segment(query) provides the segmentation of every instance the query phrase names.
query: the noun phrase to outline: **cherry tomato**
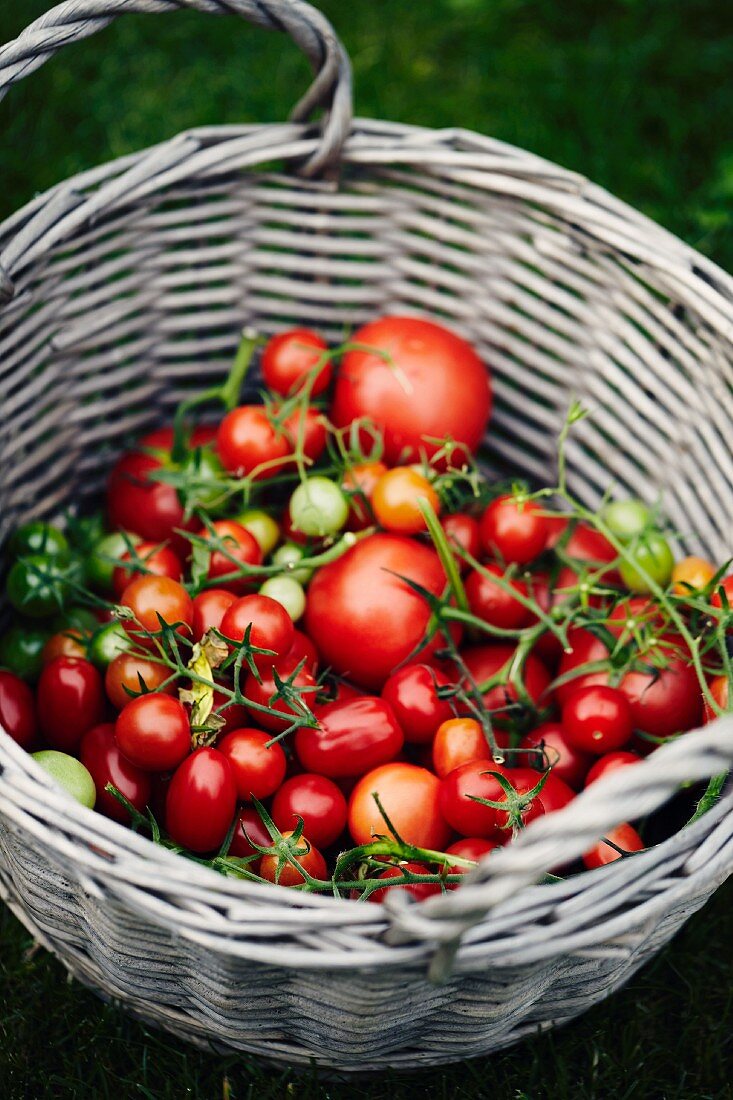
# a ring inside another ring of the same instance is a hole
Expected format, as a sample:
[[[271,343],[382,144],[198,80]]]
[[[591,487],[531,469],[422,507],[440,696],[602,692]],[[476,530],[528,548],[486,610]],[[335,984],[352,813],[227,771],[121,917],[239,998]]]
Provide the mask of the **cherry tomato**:
[[[582,751],[599,755],[619,749],[631,739],[633,728],[631,707],[627,698],[620,690],[606,685],[592,685],[576,689],[562,706],[562,727],[571,745]]]
[[[373,491],[383,475],[387,473],[387,466],[380,462],[371,462],[355,465],[349,468],[344,475],[341,487],[347,495],[350,507],[347,528],[353,531],[365,529],[374,523],[374,514],[372,504]]]
[[[193,603],[185,588],[178,582],[170,578],[150,575],[138,577],[130,582],[120,598],[120,604],[131,609],[136,621],[128,625],[128,633],[143,645],[148,640],[142,631],[152,634],[159,634],[161,630],[160,618],[169,626],[180,624],[176,629],[183,634],[190,633],[193,617]]]
[[[608,773],[637,763],[643,758],[636,753],[628,751],[617,751],[608,753],[598,759],[588,772],[585,782],[586,787]]]
[[[193,598],[192,640],[198,642],[211,629],[220,630],[222,620],[226,611],[237,599],[236,594],[224,589],[211,588],[203,591]]]
[[[264,671],[276,661],[287,656],[293,644],[295,632],[291,617],[280,603],[266,595],[252,594],[238,599],[226,610],[221,623],[221,633],[227,638],[237,642],[242,642],[249,628],[249,641],[252,646],[272,651],[272,655],[258,654],[254,655],[254,660],[257,667]]]
[[[546,776],[540,794],[545,814],[551,813],[561,809],[576,797],[576,792],[564,781],[551,770]]]
[[[305,668],[314,675],[316,671],[319,661],[319,656],[313,643],[307,635],[298,630],[294,630],[293,635],[293,639],[290,648],[285,656],[286,661],[292,663],[293,667],[305,659]]]
[[[90,809],[94,809],[96,794],[93,779],[83,764],[73,756],[56,750],[43,750],[32,753],[32,757],[40,767],[50,775],[56,784],[80,804]]]
[[[127,824],[131,821],[129,811],[105,788],[109,784],[113,785],[141,814],[151,802],[152,782],[149,774],[134,765],[123,756],[115,739],[115,728],[113,722],[94,726],[85,733],[80,744],[80,759],[91,775],[96,789],[96,809],[111,819]]]
[[[176,529],[193,529],[196,525],[196,519],[186,519],[183,505],[174,486],[151,478],[151,474],[162,469],[164,463],[160,457],[135,451],[123,455],[112,470],[108,484],[107,496],[110,527],[138,534],[143,539],[156,545],[168,541],[175,551],[186,550],[186,541],[175,534]]]
[[[387,471],[376,484],[372,493],[371,504],[377,522],[388,531],[406,535],[416,534],[426,529],[426,522],[420,509],[420,503],[426,504],[436,515],[441,509],[440,498],[428,479],[420,472],[409,466],[402,466]]]
[[[319,774],[303,773],[286,780],[274,796],[271,813],[273,820],[281,832],[294,829],[298,822],[298,818],[302,819],[304,831],[320,849],[327,848],[337,840],[345,828],[347,817],[347,804],[343,793],[333,781]]]
[[[624,823],[617,826],[606,833],[606,839],[610,841],[624,852],[636,852],[644,849],[643,841],[635,829],[629,823]],[[620,853],[608,843],[601,841],[599,843],[583,855],[583,861],[587,869],[592,869],[603,866],[620,858]]]
[[[132,641],[121,622],[112,620],[97,629],[89,640],[87,647],[87,656],[103,673],[109,665],[117,656],[128,651],[132,648]]]
[[[432,747],[432,758],[434,769],[437,775],[442,778],[461,765],[474,760],[486,760],[490,755],[490,748],[480,724],[475,719],[464,717],[460,718],[452,718],[442,723],[436,732]]]
[[[39,680],[37,696],[38,720],[40,729],[50,747],[66,752],[76,749],[84,733],[102,720],[105,703],[102,679],[97,669],[88,660],[66,657],[58,657],[45,666]]]
[[[463,838],[446,848],[446,854],[458,856],[463,859],[467,859],[477,863],[486,855],[497,848],[502,846],[503,837],[495,836],[491,838],[481,838],[475,837]],[[447,874],[465,874],[470,868],[453,864],[447,868]],[[459,884],[449,884],[446,889],[456,889]]]
[[[296,886],[301,884],[306,880],[298,868],[287,862],[281,864],[276,855],[263,855],[260,864],[260,876],[268,881],[284,886]],[[310,842],[303,834],[297,842],[294,857],[304,872],[314,878],[323,880],[329,877],[326,862],[321,853]],[[293,835],[291,831],[282,834],[286,839]]]
[[[465,513],[456,513],[444,517],[441,524],[450,542],[458,549],[468,552],[473,557],[477,559],[481,551],[479,524],[475,518]],[[471,566],[457,553],[457,559],[461,572],[465,572]]]
[[[247,566],[259,566],[262,562],[262,552],[257,541],[251,533],[239,523],[229,520],[218,520],[211,525],[216,536],[222,542],[223,550],[214,549],[211,554],[208,575],[209,580],[221,579],[221,587],[238,594],[246,592],[252,585],[252,579],[248,574]],[[205,528],[198,532],[199,537],[209,540],[211,536],[208,530]],[[229,576],[242,568],[244,572],[242,576],[231,578]]]
[[[44,666],[59,657],[71,657],[87,659],[87,647],[85,638],[80,632],[73,630],[66,630],[52,635],[46,642],[43,648],[42,658]]]
[[[229,761],[239,800],[247,802],[255,798],[262,800],[273,794],[281,785],[286,774],[287,760],[280,743],[268,745],[272,735],[259,729],[241,728],[228,733],[218,744],[218,749]]]
[[[576,690],[594,684],[606,684],[608,679],[608,670],[586,673],[582,672],[584,665],[609,660],[609,652],[605,642],[584,628],[579,627],[568,630],[568,650],[563,653],[558,668],[558,678],[565,677],[571,672],[578,673],[556,687],[556,698],[562,707]]]
[[[442,892],[441,884],[437,882],[431,883],[411,883],[399,882],[376,890],[368,896],[368,901],[374,903],[382,903],[387,895],[392,890],[401,890],[408,894],[417,901]],[[424,875],[433,873],[428,866],[412,861],[391,866],[377,877],[381,880],[402,879],[405,871],[417,875]]]
[[[39,554],[57,557],[63,560],[68,560],[70,553],[69,543],[63,532],[53,525],[44,521],[36,520],[25,524],[18,528],[10,539],[8,548],[13,557],[21,557]]]
[[[381,693],[382,698],[390,705],[407,742],[414,743],[428,743],[433,739],[439,726],[454,716],[449,701],[438,696],[438,689],[449,686],[448,678],[426,664],[408,665],[394,673],[387,679]]]
[[[282,468],[283,460],[291,453],[291,444],[285,432],[272,424],[264,406],[247,405],[239,407],[228,413],[221,422],[217,436],[217,446],[219,457],[226,470],[238,477],[251,476],[255,481],[275,475]]]
[[[391,707],[381,699],[365,696],[341,702],[334,702],[318,708],[318,728],[300,727],[295,734],[295,751],[304,769],[333,778],[351,777],[360,775],[392,760],[402,749],[404,738]]]
[[[152,660],[125,652],[119,655],[110,662],[105,673],[105,687],[108,698],[117,710],[122,710],[134,696],[146,692],[159,692],[162,683],[169,677],[170,671],[167,667]],[[166,693],[173,693],[176,687],[172,684],[166,688]]]
[[[297,712],[282,698],[270,702],[279,690],[275,680],[275,672],[284,683],[289,680],[297,667],[298,661],[294,664],[290,658],[283,658],[273,664],[267,672],[261,673],[261,682],[250,672],[245,684],[244,693],[248,700],[260,706],[267,707],[268,711],[262,711],[253,706],[248,708],[253,719],[270,731],[279,732],[290,726]],[[304,665],[292,680],[292,686],[302,691],[301,699],[309,709],[315,702],[315,679]]]
[[[471,452],[476,450],[484,434],[491,410],[491,390],[487,369],[469,344],[439,324],[418,318],[394,316],[380,319],[365,325],[354,334],[353,341],[376,351],[354,350],[344,355],[336,383],[332,408],[332,420],[339,428],[348,425],[356,418],[369,417],[384,432],[385,462],[394,465],[400,460],[417,461],[423,451],[430,459],[442,446],[434,441],[449,438]]]
[[[274,843],[254,806],[245,806],[240,809],[228,854],[237,857],[246,857],[257,853],[250,840],[261,847],[271,847]],[[259,865],[259,859],[247,865],[248,869],[256,873],[256,869]]]
[[[28,750],[35,739],[37,730],[36,711],[33,693],[26,683],[11,672],[0,670],[0,725],[9,736],[24,749]]]
[[[169,785],[166,800],[166,828],[172,839],[186,849],[200,853],[212,851],[220,847],[227,835],[236,811],[236,789],[231,767],[225,756],[215,748],[203,747],[195,750],[178,766]]]
[[[312,538],[322,538],[333,535],[344,527],[348,516],[348,503],[340,487],[331,479],[318,475],[314,475],[301,482],[293,492],[287,509],[293,528]]]
[[[721,580],[716,587],[710,601],[712,606],[719,608],[723,608],[723,599],[721,589],[725,594],[728,606],[733,606],[733,575],[729,575]]]
[[[407,659],[423,638],[431,615],[428,605],[402,578],[419,584],[434,595],[440,595],[445,587],[445,574],[436,554],[429,548],[405,537],[388,534],[376,534],[364,538],[334,562],[318,570],[309,586],[305,620],[305,628],[322,658],[337,674],[346,676],[362,686],[379,690],[393,670]],[[444,642],[437,634],[419,656],[424,663]]]
[[[35,619],[48,617],[61,610],[68,601],[70,582],[77,579],[80,571],[78,560],[65,561],[58,556],[35,554],[16,560],[9,570],[6,583],[7,598],[12,607],[22,615]]]
[[[727,676],[718,676],[711,681],[709,685],[709,689],[713,698],[724,713],[729,710],[729,685]],[[704,699],[704,719],[706,723],[713,721],[719,716],[707,699]]]
[[[540,505],[530,500],[523,501],[511,496],[502,496],[489,503],[480,520],[480,537],[482,545],[486,552],[496,556],[504,563],[529,564],[545,550],[550,533],[550,527]]]
[[[234,730],[247,727],[249,722],[249,712],[243,704],[232,702],[231,698],[218,689],[214,689],[212,709],[225,721],[220,731],[222,736]]]
[[[695,728],[702,720],[702,693],[694,668],[683,658],[662,650],[666,666],[649,672],[632,670],[626,673],[619,687],[630,703],[632,723],[635,729],[662,738]]]
[[[369,772],[361,778],[354,788],[348,804],[348,828],[356,845],[369,844],[375,835],[389,835],[390,831],[372,795],[377,794],[382,806],[402,840],[409,844],[434,850],[442,850],[449,838],[450,830],[439,809],[440,780],[428,770],[409,763],[388,763]]]
[[[179,701],[165,694],[146,694],[130,701],[118,715],[115,726],[115,739],[121,751],[130,762],[146,771],[167,771],[177,767],[189,754],[191,747],[191,733],[187,711]]]
[[[465,665],[479,687],[504,669],[514,655],[515,647],[506,643],[473,647],[466,650],[462,654]],[[546,693],[550,682],[549,674],[540,660],[530,653],[525,661],[521,679],[527,693],[534,704],[547,703]],[[489,710],[499,712],[516,705],[519,697],[516,687],[512,684],[505,682],[484,692],[483,696],[485,705]]]
[[[286,418],[283,423],[283,429],[289,439],[291,452],[296,452],[299,445],[304,456],[315,462],[321,455],[325,449],[328,435],[327,424],[323,415],[318,409],[309,406],[305,410],[297,409]],[[288,466],[296,468],[295,461]]]
[[[25,681],[34,682],[40,674],[43,664],[42,656],[44,647],[48,639],[48,632],[40,627],[25,623],[13,625],[0,635],[0,666],[15,674]]]
[[[264,557],[275,550],[280,540],[281,533],[279,524],[270,513],[258,508],[248,508],[234,517],[235,521],[249,531],[257,541]]]
[[[627,542],[642,534],[648,527],[651,521],[651,514],[649,508],[638,499],[629,499],[625,500],[615,501],[606,504],[602,512],[602,517],[609,530],[622,542]]]
[[[694,556],[689,556],[676,563],[672,571],[671,577],[674,594],[681,595],[692,594],[707,587],[714,576],[716,571],[715,566],[707,560]]]
[[[285,396],[300,390],[310,381],[310,396],[315,397],[327,388],[331,380],[332,371],[331,360],[323,356],[328,350],[328,344],[317,334],[308,328],[293,328],[271,337],[262,352],[261,369],[264,382],[269,389]]]
[[[604,535],[588,524],[580,522],[576,525],[564,547],[564,554],[568,557],[600,571],[600,567],[616,561],[618,557],[617,551]],[[617,569],[610,569],[603,572],[602,578],[603,584],[621,585],[621,578]],[[577,573],[572,575],[577,578]]]
[[[631,561],[623,560],[619,567],[619,572],[624,583],[632,592],[645,593],[652,591],[650,585],[642,572],[660,587],[665,587],[669,583],[674,565],[674,557],[668,542],[661,533],[651,530],[630,543],[628,549],[633,557]]]
[[[593,756],[581,750],[572,742],[561,724],[556,722],[545,722],[523,737],[520,748],[532,749],[542,747],[548,764],[552,770],[551,774],[557,776],[575,790],[582,788],[585,777],[593,761]]]
[[[510,630],[517,630],[529,624],[533,617],[533,612],[512,596],[510,592],[515,591],[526,598],[528,594],[527,586],[522,581],[516,580],[507,581],[509,592],[500,586],[492,577],[504,578],[504,570],[494,563],[490,563],[477,570],[472,571],[467,577],[465,587],[470,609],[473,614],[494,627]]]
[[[499,833],[508,826],[508,813],[473,800],[479,798],[495,802],[506,802],[507,795],[496,775],[507,779],[518,794],[524,794],[534,788],[540,778],[540,774],[528,768],[505,769],[489,759],[474,761],[461,765],[442,779],[440,785],[439,806],[442,816],[455,831],[466,837],[487,838]],[[544,813],[544,805],[537,796],[522,814],[522,819],[525,824]]]
[[[140,542],[135,548],[135,558],[128,550],[121,555],[121,560],[130,564],[114,567],[112,584],[115,595],[120,597],[131,580],[135,577],[149,574],[168,577],[180,582],[184,573],[180,558],[170,547],[149,542]],[[138,558],[142,561],[144,568],[135,566]]]

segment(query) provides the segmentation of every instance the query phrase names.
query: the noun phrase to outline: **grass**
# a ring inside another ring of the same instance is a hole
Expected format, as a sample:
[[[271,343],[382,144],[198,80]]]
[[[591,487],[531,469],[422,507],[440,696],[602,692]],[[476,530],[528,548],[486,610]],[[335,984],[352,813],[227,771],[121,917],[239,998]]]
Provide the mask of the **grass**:
[[[673,230],[727,268],[733,270],[733,153],[727,140],[733,107],[733,7],[714,0],[610,0],[602,6],[579,0],[378,0],[357,4],[321,0],[320,7],[333,19],[353,58],[358,113],[439,127],[459,124],[514,142],[587,175]],[[29,937],[6,911],[0,919],[0,1095],[6,1100],[50,1097],[230,1098],[467,1097],[501,1096],[502,1100],[662,1098],[666,1100],[722,1100],[733,1095],[733,890],[730,883],[693,919],[676,941],[625,990],[568,1028],[488,1059],[419,1076],[339,1085],[262,1070],[243,1059],[204,1055],[145,1028],[67,981],[60,965],[42,951],[29,953]],[[127,17],[86,43],[76,45],[11,91],[0,107],[2,133],[0,218],[37,192],[71,173],[204,123],[281,120],[307,80],[306,64],[282,37],[189,12],[166,17]],[[0,41],[7,41],[50,4],[50,0],[0,4]]]

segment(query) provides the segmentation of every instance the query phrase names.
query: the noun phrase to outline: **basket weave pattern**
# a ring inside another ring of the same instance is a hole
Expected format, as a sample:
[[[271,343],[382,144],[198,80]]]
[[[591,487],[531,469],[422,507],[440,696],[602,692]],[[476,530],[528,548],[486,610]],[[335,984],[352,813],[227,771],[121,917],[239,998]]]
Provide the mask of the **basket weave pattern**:
[[[463,130],[436,131],[350,118],[348,62],[324,18],[297,0],[187,0],[86,0],[62,5],[0,52],[0,93],[69,39],[90,33],[123,11],[236,10],[259,25],[289,30],[319,70],[290,124],[199,129],[65,181],[0,226],[0,537],[30,516],[51,515],[99,490],[112,458],[130,435],[164,422],[182,396],[225,374],[245,323],[267,334],[296,323],[316,327],[331,339],[383,312],[408,312],[439,317],[471,341],[492,369],[497,406],[486,445],[493,467],[548,481],[555,473],[556,436],[573,396],[593,413],[574,430],[568,451],[569,487],[592,507],[609,485],[652,502],[661,493],[683,549],[725,559],[733,517],[732,281],[710,262],[586,180],[520,150]],[[23,922],[85,983],[187,1038],[256,1053],[289,1064],[321,1063],[345,1071],[442,1063],[500,1048],[524,1034],[572,1018],[616,988],[655,953],[733,870],[733,792],[678,836],[629,860],[549,886],[531,885],[561,859],[579,854],[614,823],[655,810],[684,782],[725,771],[733,761],[733,721],[725,719],[662,748],[647,762],[601,781],[565,810],[539,820],[452,893],[416,906],[394,897],[387,906],[363,905],[223,879],[70,802],[0,730],[0,893]],[[320,132],[302,121],[317,103],[327,108]],[[338,161],[339,182],[321,173]]]

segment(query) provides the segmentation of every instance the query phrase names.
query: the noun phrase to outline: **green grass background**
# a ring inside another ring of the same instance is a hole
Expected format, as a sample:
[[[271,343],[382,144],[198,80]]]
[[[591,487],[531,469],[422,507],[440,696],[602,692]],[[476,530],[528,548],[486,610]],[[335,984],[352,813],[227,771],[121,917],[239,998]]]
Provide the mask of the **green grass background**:
[[[733,271],[733,144],[733,5],[716,0],[460,0],[321,0],[320,6],[334,22],[353,58],[358,113],[439,127],[458,124],[500,137],[582,172],[667,226],[728,269]],[[61,966],[43,952],[31,952],[29,937],[6,911],[0,917],[0,1096],[5,1100],[49,1097],[184,1098],[500,1097],[504,1100],[604,1099],[722,1100],[733,1093],[733,890],[730,883],[627,989],[571,1026],[493,1058],[422,1075],[340,1085],[263,1070],[242,1059],[204,1055],[141,1026],[65,979]],[[191,13],[165,17],[127,17],[86,43],[72,47],[12,91],[0,106],[0,218],[60,178],[198,124],[282,119],[308,80],[307,65],[283,37]],[[0,0],[0,41],[7,41],[49,6],[49,0]]]

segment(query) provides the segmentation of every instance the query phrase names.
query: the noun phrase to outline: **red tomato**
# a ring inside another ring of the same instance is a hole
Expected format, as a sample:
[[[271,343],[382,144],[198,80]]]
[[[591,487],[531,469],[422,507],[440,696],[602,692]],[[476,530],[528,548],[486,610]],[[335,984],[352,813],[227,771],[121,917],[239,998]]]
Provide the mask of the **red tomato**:
[[[718,676],[711,681],[709,685],[709,689],[713,698],[723,712],[729,710],[729,686],[727,676]],[[715,720],[718,716],[711,704],[704,698],[704,722],[708,723]]]
[[[387,680],[380,695],[390,706],[407,742],[420,744],[431,742],[439,726],[454,715],[448,700],[438,697],[438,689],[449,686],[448,678],[429,666],[420,664],[406,666],[392,674]]]
[[[564,781],[551,770],[546,777],[540,793],[541,800],[546,814],[554,812],[561,809],[576,797],[576,792]]]
[[[506,644],[496,644],[479,646],[463,651],[462,657],[467,668],[479,687],[501,671],[514,654],[515,646]],[[550,677],[541,661],[530,653],[525,662],[522,678],[525,689],[535,704],[547,703],[546,692],[550,682]],[[495,687],[485,692],[483,697],[486,707],[492,711],[502,711],[517,703],[518,696],[515,686],[507,683]]]
[[[305,660],[305,668],[315,675],[319,660],[318,654],[312,641],[307,635],[296,629],[293,633],[293,640],[289,650],[285,656],[285,660],[292,663],[294,668],[301,660]]]
[[[170,670],[163,664],[127,652],[120,654],[111,661],[105,673],[105,687],[108,698],[116,709],[120,710],[128,704],[134,696],[146,692],[158,692],[162,684],[170,676]],[[166,687],[166,693],[172,693],[176,691],[174,683]]]
[[[272,651],[272,655],[258,654],[254,656],[255,666],[264,671],[277,660],[287,656],[293,644],[295,631],[292,619],[281,603],[265,595],[251,594],[235,601],[226,611],[221,622],[221,634],[235,642],[242,642],[248,630],[250,644],[255,647]]]
[[[353,335],[353,342],[375,348],[375,352],[353,350],[344,355],[336,383],[331,418],[341,428],[359,417],[368,417],[384,432],[385,460],[388,464],[419,459],[422,450],[429,458],[441,448],[434,440],[452,439],[471,452],[476,450],[486,429],[491,409],[491,390],[487,369],[469,344],[442,326],[419,318],[394,316],[382,318],[363,327]]]
[[[424,637],[431,612],[426,602],[405,583],[404,576],[435,595],[440,595],[445,587],[445,574],[437,556],[431,549],[408,538],[389,534],[374,534],[363,539],[336,561],[318,570],[309,586],[305,618],[306,629],[322,658],[337,674],[346,676],[362,686],[379,690],[393,669],[404,662]],[[443,644],[437,634],[418,659],[424,661]]]
[[[533,612],[516,599],[491,577],[504,578],[504,569],[493,563],[489,563],[480,570],[473,570],[466,579],[465,588],[471,612],[492,626],[509,630],[517,630],[529,624],[533,618]],[[509,588],[527,598],[528,592],[526,584],[519,580],[508,581]]]
[[[249,712],[243,704],[235,703],[226,695],[222,691],[215,689],[214,692],[212,709],[223,719],[225,724],[220,731],[222,736],[236,729],[245,728],[249,721]]]
[[[594,684],[606,684],[608,679],[608,671],[582,673],[582,667],[590,663],[609,660],[609,652],[605,643],[590,632],[582,628],[572,628],[568,632],[569,651],[563,653],[558,668],[558,677],[563,677],[577,670],[577,674],[558,686],[555,691],[558,702],[562,706],[576,690]]]
[[[401,890],[408,894],[417,901],[442,892],[441,884],[437,882],[431,883],[408,883],[402,882],[380,888],[369,895],[367,901],[375,903],[382,903],[387,895],[392,890]],[[404,871],[417,875],[424,875],[432,873],[429,867],[416,862],[407,862],[397,865],[391,866],[377,877],[381,880],[398,879],[404,878]]]
[[[627,641],[643,626],[649,626],[655,629],[661,629],[666,625],[667,621],[662,610],[654,600],[647,596],[634,596],[621,599],[610,612],[606,624],[608,630],[616,637],[623,638]]]
[[[509,825],[507,813],[473,800],[479,798],[495,802],[505,802],[507,795],[495,773],[507,779],[519,794],[527,793],[539,782],[540,774],[528,768],[507,769],[488,759],[472,761],[457,768],[446,776],[440,783],[439,808],[443,816],[450,826],[463,836],[485,838],[498,834]],[[525,824],[544,813],[544,805],[537,796],[522,814],[522,819]]]
[[[228,851],[228,855],[243,858],[257,853],[250,840],[261,847],[272,847],[273,841],[257,811],[253,806],[245,806],[240,809],[237,824],[233,834],[232,841]],[[260,860],[248,864],[248,869],[256,873]]]
[[[347,806],[345,797],[337,785],[329,779],[319,774],[303,773],[286,780],[274,796],[271,813],[273,820],[281,832],[294,829],[298,823],[298,818],[302,819],[304,831],[320,849],[327,848],[337,840],[345,828],[347,817]]]
[[[436,774],[442,778],[461,765],[474,760],[486,760],[490,755],[491,751],[480,724],[475,719],[463,717],[450,719],[441,724],[436,733],[432,747],[432,760]]]
[[[175,529],[192,529],[196,524],[195,519],[186,521],[183,506],[174,487],[161,481],[155,481],[150,478],[151,473],[162,468],[163,462],[155,456],[138,452],[128,452],[122,456],[113,469],[108,483],[107,496],[110,527],[133,533],[154,544],[169,542],[176,550],[186,546],[185,540],[175,534]]]
[[[375,835],[389,835],[389,829],[372,794],[377,794],[384,809],[402,840],[409,844],[434,850],[442,850],[449,839],[450,830],[439,809],[440,780],[428,770],[409,763],[388,763],[364,775],[355,786],[348,804],[348,828],[356,845],[369,844]]]
[[[724,607],[721,593],[721,588],[725,593],[729,607],[733,606],[733,575],[729,575],[719,581],[711,598],[710,602],[713,607],[720,608]]]
[[[633,729],[631,708],[627,697],[618,689],[603,685],[590,685],[576,690],[563,704],[562,715],[562,726],[570,743],[583,752],[593,753],[598,755],[619,749],[631,739]]]
[[[565,555],[573,559],[598,567],[613,562],[618,558],[618,554],[610,542],[596,529],[585,523],[578,523],[575,528],[564,548]],[[602,584],[620,585],[622,582],[619,572],[614,569],[605,572],[602,577]]]
[[[479,524],[475,518],[465,513],[456,513],[442,518],[441,524],[450,542],[457,548],[468,552],[473,557],[477,559],[481,551]],[[455,554],[461,571],[465,572],[470,567],[460,554]]]
[[[228,733],[218,744],[218,749],[229,761],[239,800],[247,802],[253,799],[264,800],[274,793],[281,785],[286,774],[287,762],[285,754],[279,742],[268,746],[272,735],[259,729],[243,728]]]
[[[262,352],[261,369],[264,382],[269,389],[285,396],[300,390],[310,380],[310,396],[314,397],[323,392],[329,385],[332,373],[331,360],[323,357],[329,346],[319,335],[307,328],[293,328],[271,337]],[[320,369],[316,372],[320,362]]]
[[[268,881],[284,886],[296,886],[302,884],[305,880],[304,876],[297,867],[287,862],[281,863],[277,855],[263,855],[260,865],[260,876]],[[310,842],[303,834],[296,843],[296,852],[294,858],[306,874],[314,878],[323,880],[329,877],[326,862],[321,853]],[[293,835],[291,831],[282,834],[285,839]]]
[[[222,464],[226,470],[238,477],[251,476],[258,480],[275,475],[282,469],[283,461],[292,449],[286,434],[271,423],[265,407],[257,405],[240,406],[228,413],[221,422],[217,436],[217,449]]]
[[[166,800],[166,828],[174,842],[191,851],[201,853],[219,848],[225,839],[236,811],[236,788],[229,761],[216,749],[209,747],[197,748],[178,766],[169,785]]]
[[[164,694],[147,694],[128,702],[117,718],[115,726],[115,738],[121,751],[129,761],[145,771],[167,771],[177,767],[189,754],[191,747],[191,733],[188,715],[183,705],[176,699]]]
[[[326,447],[328,434],[326,421],[323,415],[317,408],[307,407],[304,412],[298,408],[283,421],[283,429],[290,442],[290,450],[294,452],[300,442],[304,456],[314,461],[320,457]],[[296,466],[293,461],[289,468]]]
[[[37,690],[38,723],[41,731],[50,747],[65,752],[75,750],[85,732],[102,720],[105,706],[104,690],[100,673],[91,662],[80,658],[58,657],[43,668]]]
[[[24,749],[28,750],[34,742],[37,730],[36,711],[33,694],[29,686],[16,675],[8,671],[0,670],[0,725],[9,736]]]
[[[247,699],[253,703],[269,709],[262,711],[255,706],[248,708],[253,719],[270,731],[279,732],[291,725],[296,712],[281,698],[271,702],[278,690],[274,677],[276,671],[284,683],[289,679],[297,666],[288,658],[276,662],[267,673],[261,673],[261,683],[250,673],[245,683],[244,692]],[[315,679],[305,666],[297,673],[292,682],[294,687],[302,689],[315,689],[316,685]],[[316,690],[305,690],[301,697],[305,705],[310,708],[315,704]]]
[[[506,563],[529,564],[545,550],[550,533],[550,526],[540,504],[532,501],[522,501],[506,495],[497,498],[486,507],[480,522],[480,540],[485,551]]]
[[[141,630],[137,629],[137,624],[145,631],[151,634],[159,634],[161,630],[160,619],[170,626],[178,624],[177,631],[182,634],[190,634],[193,617],[193,603],[186,589],[178,582],[168,577],[150,576],[140,576],[130,582],[120,598],[120,604],[131,609],[137,623],[128,624],[128,633],[143,645],[148,640]]]
[[[193,598],[193,616],[192,637],[194,641],[199,641],[211,629],[220,629],[222,620],[226,611],[237,598],[234,593],[223,589],[212,588],[203,591]]]
[[[588,772],[585,782],[586,787],[607,774],[616,770],[638,763],[643,758],[636,753],[629,751],[617,751],[608,753],[598,759]]]
[[[304,769],[331,778],[341,778],[358,776],[392,760],[402,749],[404,736],[389,705],[379,698],[364,696],[342,702],[334,702],[318,708],[318,728],[300,727],[295,734],[295,751]]]
[[[503,837],[482,838],[472,837],[461,839],[446,848],[446,854],[458,856],[463,859],[467,859],[477,863],[486,855],[497,848],[502,846]],[[452,865],[447,868],[447,874],[463,874],[472,869],[456,865]],[[458,884],[447,885],[447,889],[456,889]]]
[[[617,826],[606,833],[606,839],[610,841],[625,852],[636,852],[644,849],[643,841],[635,829],[629,823],[624,823]],[[583,862],[588,869],[593,869],[607,864],[621,858],[619,852],[609,844],[602,841],[583,855]]]
[[[342,483],[342,487],[347,493],[350,499],[350,507],[347,528],[354,531],[365,529],[375,522],[371,503],[374,490],[381,477],[387,473],[387,466],[380,462],[372,462],[352,466],[345,472]]]
[[[129,811],[105,788],[109,784],[113,785],[139,812],[143,813],[151,801],[152,783],[150,775],[134,765],[123,756],[115,739],[113,723],[104,723],[87,730],[80,743],[80,760],[90,773],[95,784],[96,796],[95,809],[112,819],[128,825],[131,819]]]
[[[42,661],[44,665],[59,657],[66,657],[87,658],[87,648],[83,635],[77,631],[69,631],[65,630],[52,635],[45,644],[42,651]]]
[[[619,687],[629,701],[633,728],[657,737],[666,737],[695,728],[702,722],[702,693],[694,668],[679,656],[668,657],[667,667],[652,672],[632,671],[626,673]]]
[[[207,575],[209,580],[221,579],[221,587],[239,594],[246,592],[252,585],[252,576],[248,574],[247,566],[259,566],[262,562],[262,550],[256,539],[245,527],[233,520],[219,520],[210,525],[226,551],[216,549],[212,551]],[[199,537],[210,540],[210,532],[204,528],[198,532]],[[235,574],[242,569],[244,574],[231,578],[230,574]]]
[[[120,597],[131,580],[135,577],[149,574],[168,577],[180,582],[183,575],[183,568],[180,559],[176,553],[166,545],[161,546],[148,542],[141,542],[135,548],[135,558],[131,555],[129,551],[123,554],[121,560],[131,564],[125,566],[121,565],[115,568],[113,574],[113,589],[116,596]],[[136,567],[135,563],[139,558],[144,564],[144,569]]]
[[[575,790],[579,790],[594,759],[590,754],[582,751],[572,743],[561,724],[556,722],[545,722],[523,737],[519,748],[533,749],[542,746],[548,763],[552,770],[551,774],[557,776]]]

